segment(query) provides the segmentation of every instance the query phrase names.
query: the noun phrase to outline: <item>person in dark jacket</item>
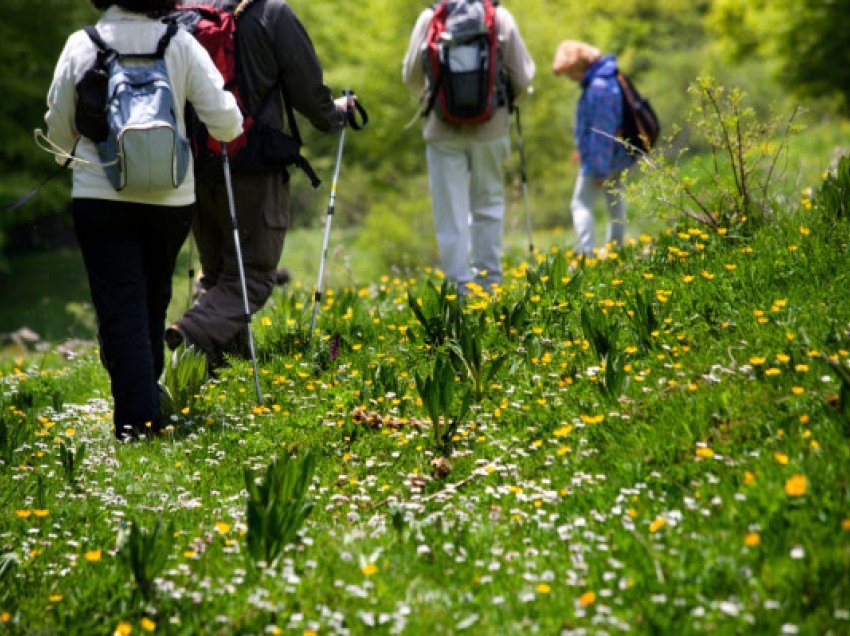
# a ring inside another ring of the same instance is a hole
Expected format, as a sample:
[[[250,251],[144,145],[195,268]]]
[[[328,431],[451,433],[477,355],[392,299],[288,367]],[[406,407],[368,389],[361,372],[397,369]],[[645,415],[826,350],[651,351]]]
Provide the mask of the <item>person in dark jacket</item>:
[[[265,126],[278,130],[285,129],[284,98],[316,128],[325,132],[333,132],[345,125],[346,98],[334,99],[323,79],[323,71],[309,36],[290,6],[282,0],[211,0],[213,5],[235,12],[237,19],[238,74],[245,111],[253,117],[255,127]],[[196,169],[197,203],[193,226],[202,268],[201,293],[191,308],[165,332],[167,345],[174,350],[183,342],[196,346],[206,354],[212,369],[223,364],[225,354],[244,356],[247,331],[243,298],[221,160],[214,159],[199,163]],[[275,286],[278,266],[289,221],[289,174],[271,166],[266,172],[239,171],[239,157],[234,161],[233,186],[249,304],[252,314],[262,308]],[[181,4],[192,5],[194,0],[187,0]]]
[[[623,115],[622,92],[617,78],[618,70],[616,59],[613,55],[602,56],[598,49],[586,43],[568,40],[558,45],[552,71],[557,75],[564,75],[581,85],[582,93],[577,106],[574,135],[580,166],[571,202],[573,225],[577,235],[576,253],[585,256],[598,254],[595,242],[593,208],[597,197],[604,194],[609,214],[609,223],[606,244],[621,245],[625,236],[626,210],[620,187],[623,171],[634,163],[634,157],[614,138],[621,132]]]

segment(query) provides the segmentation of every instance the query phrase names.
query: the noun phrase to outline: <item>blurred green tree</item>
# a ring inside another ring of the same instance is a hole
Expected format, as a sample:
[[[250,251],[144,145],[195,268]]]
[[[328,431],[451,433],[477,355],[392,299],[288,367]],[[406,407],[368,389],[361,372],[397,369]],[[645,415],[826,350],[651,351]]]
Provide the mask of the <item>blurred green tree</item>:
[[[718,39],[724,50],[736,61],[755,56],[767,62],[781,82],[798,95],[806,97],[833,97],[844,114],[850,114],[850,48],[847,44],[850,31],[850,0],[715,0],[707,21],[710,30]]]

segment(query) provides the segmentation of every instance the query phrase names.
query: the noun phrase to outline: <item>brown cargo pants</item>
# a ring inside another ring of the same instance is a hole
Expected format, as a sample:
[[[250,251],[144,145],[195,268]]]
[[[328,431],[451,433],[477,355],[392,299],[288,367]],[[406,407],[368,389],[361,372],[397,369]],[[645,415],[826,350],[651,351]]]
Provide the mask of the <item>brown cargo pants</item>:
[[[193,233],[198,247],[202,270],[201,295],[179,321],[179,328],[185,339],[205,352],[213,368],[222,364],[224,353],[246,356],[247,329],[243,298],[226,189],[221,162],[211,162],[196,172],[196,203],[193,221]],[[271,295],[289,221],[289,199],[288,184],[280,174],[250,174],[234,173],[232,179],[249,306],[252,314],[260,310]]]

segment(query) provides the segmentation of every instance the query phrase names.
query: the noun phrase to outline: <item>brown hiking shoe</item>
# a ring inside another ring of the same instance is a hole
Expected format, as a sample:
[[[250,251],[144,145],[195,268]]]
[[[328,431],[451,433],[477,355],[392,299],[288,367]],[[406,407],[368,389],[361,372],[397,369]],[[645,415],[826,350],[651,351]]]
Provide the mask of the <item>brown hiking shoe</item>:
[[[171,351],[176,350],[179,346],[185,342],[185,338],[180,329],[179,323],[175,322],[165,329],[164,339],[167,346]]]

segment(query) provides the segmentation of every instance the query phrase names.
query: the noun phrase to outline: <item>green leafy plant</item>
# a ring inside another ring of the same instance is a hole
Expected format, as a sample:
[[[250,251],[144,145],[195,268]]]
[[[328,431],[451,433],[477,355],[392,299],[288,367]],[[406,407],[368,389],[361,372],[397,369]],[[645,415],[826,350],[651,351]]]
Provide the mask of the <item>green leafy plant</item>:
[[[519,300],[507,299],[500,301],[494,306],[492,310],[496,323],[510,340],[516,340],[526,333],[532,322],[532,318],[529,308],[530,286]]]
[[[408,305],[422,328],[424,341],[433,348],[438,348],[459,331],[459,325],[462,318],[462,311],[456,298],[451,298],[450,288],[447,281],[442,282],[439,292],[430,280],[428,281],[421,303],[413,296],[412,292],[408,292]]]
[[[631,295],[629,316],[632,331],[639,346],[648,349],[654,348],[654,335],[659,327],[660,322],[653,305],[650,292],[643,290],[636,290]]]
[[[247,495],[246,512],[248,529],[246,539],[248,553],[255,563],[264,563],[268,566],[274,565],[286,546],[296,540],[298,532],[313,509],[314,504],[307,496],[316,463],[315,456],[309,452],[299,459],[288,455],[273,460],[267,468],[263,480],[258,484],[254,471],[247,468],[243,471]]]
[[[26,419],[18,409],[4,400],[0,399],[0,457],[4,466],[8,467],[12,464],[15,451],[21,447],[32,435],[31,427],[25,425]]]
[[[66,480],[72,486],[76,485],[79,467],[84,461],[86,453],[86,443],[81,443],[75,448],[69,447],[62,441],[59,446],[59,454],[60,460]]]
[[[129,529],[122,532],[119,536],[118,557],[128,568],[139,592],[145,600],[151,600],[155,595],[154,579],[162,572],[168,559],[171,545],[171,527],[163,522],[158,516],[151,529],[143,527],[136,521],[130,521]]]
[[[201,351],[193,347],[181,346],[173,352],[166,367],[162,383],[162,407],[163,415],[167,418],[180,413],[187,408],[191,409],[195,402],[196,396],[207,379],[207,358]]]
[[[553,254],[549,254],[536,268],[530,268],[526,270],[526,278],[529,284],[533,287],[553,292],[558,292],[562,296],[571,294],[579,288],[584,274],[584,265],[583,261],[578,269],[571,273],[569,264],[565,255],[561,250]]]
[[[840,158],[839,162],[835,170],[827,174],[815,198],[815,204],[818,209],[837,218],[850,218],[850,157],[845,156]]]
[[[459,407],[457,404],[458,384],[453,366],[444,355],[439,355],[435,361],[432,372],[428,375],[415,374],[415,382],[424,407],[432,423],[434,448],[437,453],[447,457],[452,451],[452,438],[465,419],[469,411],[472,397],[472,389],[466,388],[461,397]]]
[[[463,371],[472,383],[472,397],[476,402],[480,402],[484,396],[487,387],[502,367],[505,361],[505,355],[488,356],[482,347],[482,341],[486,332],[487,316],[482,313],[476,323],[467,318],[462,321],[460,329],[453,340],[449,341],[449,347],[456,370]]]
[[[617,402],[627,386],[629,375],[625,372],[626,359],[614,344],[605,359],[604,371],[598,385],[604,396],[611,402]]]
[[[619,332],[619,326],[617,322],[604,314],[597,308],[589,309],[586,304],[581,310],[581,323],[585,337],[590,343],[600,361],[608,357],[609,353],[614,349]]]

